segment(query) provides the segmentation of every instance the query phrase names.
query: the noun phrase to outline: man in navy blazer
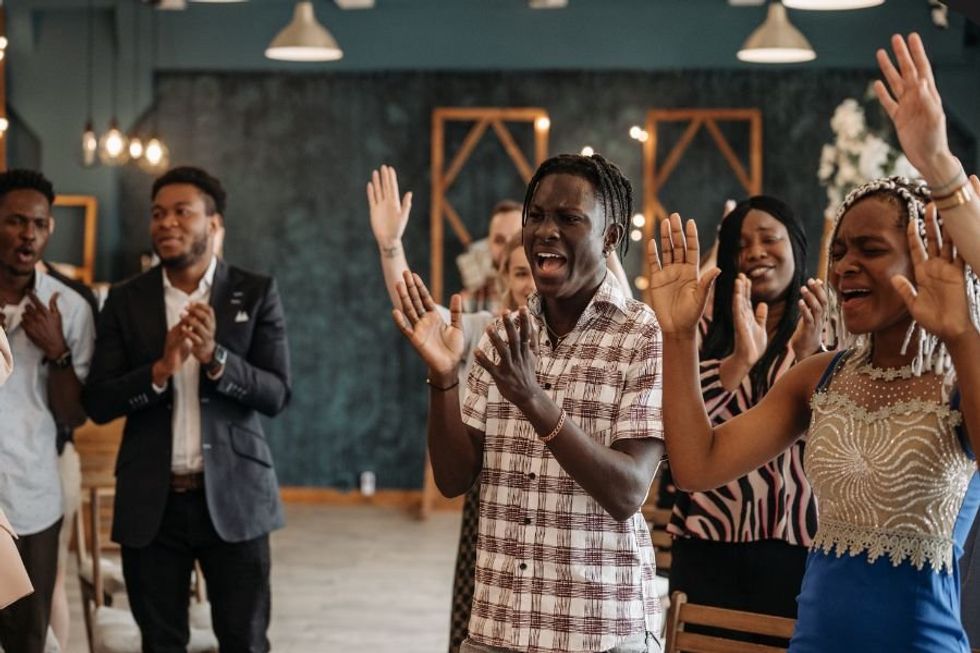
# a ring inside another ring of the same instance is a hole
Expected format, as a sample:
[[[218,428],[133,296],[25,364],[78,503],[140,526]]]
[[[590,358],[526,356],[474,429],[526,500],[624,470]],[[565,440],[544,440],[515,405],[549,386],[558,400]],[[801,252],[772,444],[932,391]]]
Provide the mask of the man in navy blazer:
[[[290,394],[289,358],[283,310],[274,280],[226,264],[213,254],[213,240],[222,220],[226,196],[219,181],[199,168],[181,167],[170,170],[154,182],[150,233],[160,265],[111,289],[99,318],[95,352],[82,400],[91,418],[99,424],[126,415],[126,425],[116,465],[117,482],[112,537],[122,545],[122,559],[130,605],[142,633],[144,653],[184,652],[188,642],[189,581],[195,559],[201,563],[212,607],[213,625],[222,653],[269,651],[267,632],[270,614],[269,532],[284,525],[274,465],[258,414],[275,416],[287,405]]]

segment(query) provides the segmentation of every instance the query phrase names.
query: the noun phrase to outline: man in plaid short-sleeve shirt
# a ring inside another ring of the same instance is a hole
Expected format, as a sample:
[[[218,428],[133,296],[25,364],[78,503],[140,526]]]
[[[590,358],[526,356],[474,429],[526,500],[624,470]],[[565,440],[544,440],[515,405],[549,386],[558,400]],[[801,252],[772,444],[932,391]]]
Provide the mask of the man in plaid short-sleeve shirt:
[[[539,293],[516,320],[507,314],[489,327],[478,349],[461,415],[455,363],[462,348],[458,297],[452,298],[452,325],[442,323],[420,278],[407,275],[400,289],[402,308],[395,320],[429,366],[431,407],[429,449],[436,484],[447,497],[462,494],[479,479],[481,490],[475,592],[468,638],[461,653],[643,652],[660,649],[652,634],[659,607],[653,585],[655,560],[646,523],[639,512],[663,451],[661,419],[661,338],[652,310],[629,298],[606,271],[605,258],[622,238],[632,214],[629,183],[614,166],[598,156],[563,155],[546,161],[532,179],[525,208],[524,243]]]

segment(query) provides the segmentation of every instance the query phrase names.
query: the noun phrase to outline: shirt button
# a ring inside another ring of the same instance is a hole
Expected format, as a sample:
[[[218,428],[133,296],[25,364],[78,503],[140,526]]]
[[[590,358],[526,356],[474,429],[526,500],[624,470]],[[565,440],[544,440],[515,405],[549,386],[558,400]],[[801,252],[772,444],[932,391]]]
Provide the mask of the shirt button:
[[[528,478],[531,480],[535,480],[536,478],[536,474],[533,472],[532,472],[528,474]]]
[[[530,525],[532,521],[531,518],[527,517],[524,520],[524,524],[526,525]]]
[[[522,562],[519,566],[519,569],[523,571],[527,569],[527,564]]]
[[[552,388],[552,384],[550,383],[546,383],[543,385],[544,389],[549,390]]]

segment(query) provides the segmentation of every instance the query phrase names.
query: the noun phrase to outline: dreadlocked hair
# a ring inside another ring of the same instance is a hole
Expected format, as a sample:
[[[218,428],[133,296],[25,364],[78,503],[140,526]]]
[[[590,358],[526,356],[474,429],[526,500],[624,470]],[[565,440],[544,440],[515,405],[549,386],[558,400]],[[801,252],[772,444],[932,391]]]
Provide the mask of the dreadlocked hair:
[[[829,252],[845,214],[860,201],[870,198],[879,198],[894,205],[899,209],[900,221],[898,226],[905,227],[909,221],[914,221],[919,237],[925,239],[926,234],[925,217],[925,206],[930,200],[929,192],[924,182],[895,176],[871,181],[849,193],[837,212],[831,237],[828,242],[828,276],[834,264]],[[902,346],[902,354],[906,352],[914,337],[918,346],[912,365],[912,374],[919,375],[926,371],[945,377],[946,386],[950,387],[955,381],[955,372],[950,354],[938,337],[928,332],[913,321],[909,328]],[[840,299],[834,288],[829,288],[829,305],[827,313],[827,331],[835,336],[839,346],[855,349],[855,355],[869,356],[874,343],[870,334],[855,335],[848,332],[841,315]],[[968,264],[964,270],[970,317],[974,327],[980,328],[980,281]]]
[[[734,348],[735,331],[732,307],[736,279],[740,271],[740,246],[742,226],[747,215],[751,210],[764,211],[786,227],[793,256],[794,272],[784,297],[785,309],[773,335],[769,340],[765,351],[748,373],[754,395],[759,398],[767,392],[769,371],[774,362],[783,354],[796,328],[799,315],[798,302],[801,296],[800,288],[806,283],[806,262],[807,239],[803,225],[787,204],[773,197],[760,195],[740,201],[723,222],[717,238],[719,244],[717,262],[721,272],[715,283],[712,317],[701,350],[702,359],[721,359],[731,354]]]
[[[629,239],[625,237],[629,229],[629,221],[633,213],[632,185],[616,165],[598,154],[588,156],[573,154],[561,154],[545,160],[538,168],[528,185],[523,205],[522,222],[526,222],[533,197],[541,180],[547,176],[557,174],[568,174],[580,177],[590,182],[604,209],[606,224],[616,224],[622,226],[618,246],[622,257],[628,250]]]

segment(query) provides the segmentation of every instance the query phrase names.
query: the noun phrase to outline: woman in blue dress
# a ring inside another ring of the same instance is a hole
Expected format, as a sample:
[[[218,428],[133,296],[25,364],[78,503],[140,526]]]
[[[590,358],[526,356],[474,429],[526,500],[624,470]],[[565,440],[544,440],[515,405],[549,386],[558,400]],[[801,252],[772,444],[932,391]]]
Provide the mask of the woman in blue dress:
[[[797,625],[789,650],[795,653],[854,651],[970,651],[960,618],[958,560],[980,499],[974,452],[980,443],[980,283],[941,230],[925,184],[894,178],[873,181],[850,194],[838,211],[829,250],[828,280],[832,298],[831,314],[843,352],[815,355],[786,372],[757,406],[714,429],[703,411],[698,378],[696,330],[715,271],[700,276],[696,225],[675,215],[661,225],[662,261],[651,242],[651,299],[664,335],[664,421],[666,446],[677,485],[690,491],[715,487],[751,470],[805,436],[805,469],[817,497],[818,527],[801,588]],[[954,202],[934,190],[933,197],[941,208]],[[899,57],[903,76],[910,64]]]

